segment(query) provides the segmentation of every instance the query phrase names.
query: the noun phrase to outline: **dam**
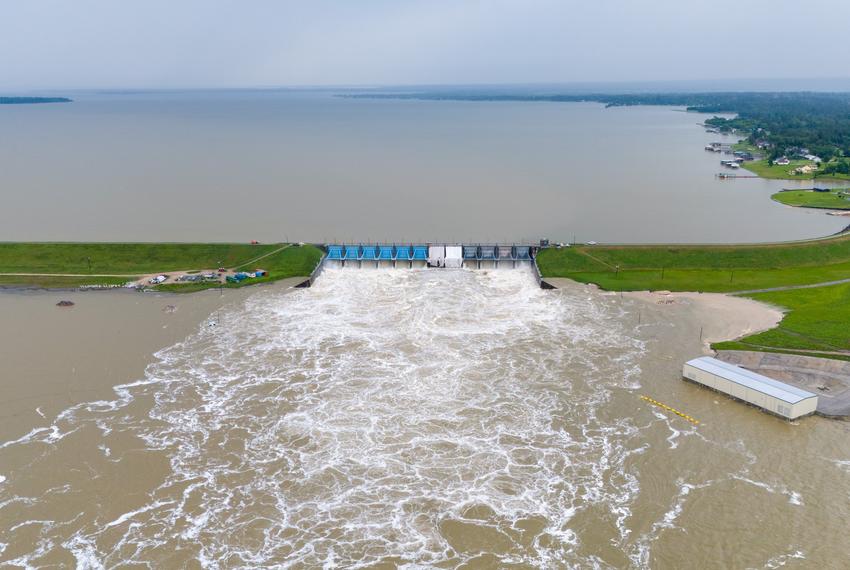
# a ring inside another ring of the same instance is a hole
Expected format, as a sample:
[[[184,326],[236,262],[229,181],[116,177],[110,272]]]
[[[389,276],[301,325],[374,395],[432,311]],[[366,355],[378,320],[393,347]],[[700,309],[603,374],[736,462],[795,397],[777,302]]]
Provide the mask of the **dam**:
[[[325,267],[384,268],[393,268],[472,269],[476,270],[487,269],[531,267],[539,286],[545,289],[555,288],[543,280],[536,262],[536,256],[539,249],[548,246],[548,240],[542,239],[538,245],[523,243],[499,244],[430,243],[388,243],[382,244],[364,243],[332,244],[316,245],[324,251],[324,255],[308,279],[301,283],[296,287],[310,287],[320,275]]]
[[[354,265],[358,267],[374,266],[411,268],[416,267],[443,268],[470,268],[475,269],[505,267],[516,267],[520,265],[533,264],[538,246],[523,244],[468,244],[446,243],[426,243],[424,244],[329,244],[324,246],[326,255],[323,262],[334,263],[342,267]]]

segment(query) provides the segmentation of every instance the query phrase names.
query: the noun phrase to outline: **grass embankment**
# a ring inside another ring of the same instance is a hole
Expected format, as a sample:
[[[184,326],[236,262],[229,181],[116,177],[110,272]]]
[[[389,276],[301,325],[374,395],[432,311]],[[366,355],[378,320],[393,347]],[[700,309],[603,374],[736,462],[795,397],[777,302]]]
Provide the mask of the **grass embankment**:
[[[607,290],[652,290],[729,292],[820,283],[850,278],[850,236],[844,236],[809,242],[740,246],[583,246],[540,251],[537,262],[544,277],[564,277],[585,283],[594,283]],[[777,329],[731,343],[718,343],[715,348],[785,352],[813,351],[820,352],[848,352],[844,354],[812,354],[834,358],[850,358],[850,285],[843,285],[746,295],[756,299],[792,310]]]
[[[831,189],[827,192],[816,192],[812,190],[803,190],[783,191],[772,195],[772,199],[780,203],[790,206],[812,208],[840,210],[850,210],[850,195],[848,195],[849,189]]]
[[[280,249],[284,244],[252,245],[246,244],[110,243],[0,243],[0,285],[52,287],[74,287],[82,285],[118,284],[133,280],[140,275],[161,272],[200,269],[213,269],[218,267],[239,268],[257,258]],[[248,284],[309,274],[321,256],[321,251],[312,246],[291,246],[257,261],[257,266],[269,270],[269,277],[249,280]],[[192,284],[168,286],[169,290],[190,291],[217,284]]]
[[[727,292],[795,285],[803,285],[850,278],[850,236],[846,235],[816,241],[758,245],[598,246],[576,246],[568,248],[542,250],[538,256],[538,264],[544,277],[564,277],[585,283],[595,283],[604,289],[629,291],[636,290],[662,290]]]
[[[223,284],[199,282],[195,283],[170,283],[157,286],[156,290],[176,292],[192,292],[205,289],[222,287],[227,288],[237,288],[262,283],[266,283],[293,277],[305,277],[310,275],[322,257],[323,252],[315,246],[307,245],[303,246],[291,246],[274,253],[253,263],[243,263],[232,268],[247,271],[257,268],[264,268],[269,274],[265,277],[247,279],[237,283],[228,282]]]
[[[775,352],[788,352],[850,360],[850,284],[841,284],[815,289],[804,289],[753,294],[747,296],[759,301],[779,306],[789,310],[779,326],[771,330],[743,338],[737,341],[714,344],[715,349],[770,351]],[[846,354],[826,354],[833,352]]]

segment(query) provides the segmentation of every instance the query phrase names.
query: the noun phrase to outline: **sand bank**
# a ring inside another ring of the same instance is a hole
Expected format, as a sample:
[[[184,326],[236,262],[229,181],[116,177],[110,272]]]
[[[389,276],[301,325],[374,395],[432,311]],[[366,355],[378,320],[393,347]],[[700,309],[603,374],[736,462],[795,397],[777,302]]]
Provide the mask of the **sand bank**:
[[[662,319],[666,316],[680,318],[693,323],[697,330],[702,329],[701,341],[704,352],[709,354],[711,343],[735,339],[773,328],[783,319],[783,313],[775,307],[746,298],[716,293],[677,292],[608,292],[600,291],[604,295],[614,295],[622,298],[633,299],[647,305],[648,312],[656,319]],[[599,291],[595,285],[584,285],[567,279],[555,278],[546,280],[560,289],[573,290],[580,288],[589,288]]]
[[[751,299],[715,293],[704,293],[682,292],[673,293],[661,292],[630,292],[622,294],[626,297],[663,307],[672,307],[684,313],[691,313],[703,329],[702,339],[705,351],[710,352],[711,343],[735,339],[774,328],[783,319],[783,313],[775,307],[761,303]]]
[[[208,316],[226,304],[238,302],[257,292],[256,287],[237,289],[212,290],[189,294],[143,293],[126,290],[77,292],[13,291],[0,292],[0,313],[3,325],[0,329],[0,360],[2,367],[0,378],[0,442],[16,438],[41,425],[48,425],[59,412],[77,403],[112,398],[112,387],[139,379],[157,351],[178,342],[196,330]],[[286,288],[300,279],[282,281],[265,287]],[[57,307],[56,302],[68,299],[75,304],[71,307]]]

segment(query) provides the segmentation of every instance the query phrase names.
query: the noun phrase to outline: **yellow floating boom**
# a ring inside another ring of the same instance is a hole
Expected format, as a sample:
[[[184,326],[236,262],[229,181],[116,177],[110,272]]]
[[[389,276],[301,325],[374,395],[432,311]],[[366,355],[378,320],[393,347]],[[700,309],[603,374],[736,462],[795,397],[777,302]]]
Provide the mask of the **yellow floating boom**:
[[[662,408],[679,416],[685,419],[695,425],[699,425],[700,422],[694,418],[669,406],[642,394],[641,399],[642,399],[652,404]]]

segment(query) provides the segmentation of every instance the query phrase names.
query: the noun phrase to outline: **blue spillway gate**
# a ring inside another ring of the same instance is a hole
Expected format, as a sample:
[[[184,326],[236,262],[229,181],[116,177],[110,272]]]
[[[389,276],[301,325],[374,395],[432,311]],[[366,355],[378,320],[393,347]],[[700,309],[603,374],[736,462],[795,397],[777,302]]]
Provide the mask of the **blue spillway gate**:
[[[326,266],[325,261],[336,261],[343,267],[350,266],[349,262],[356,261],[358,267],[364,267],[363,261],[373,262],[375,268],[391,266],[399,268],[398,261],[404,262],[401,267],[426,267],[454,269],[459,268],[504,268],[507,261],[509,267],[516,267],[530,264],[541,287],[546,289],[555,288],[544,280],[536,264],[538,245],[498,244],[478,244],[438,243],[424,244],[413,244],[370,245],[358,244],[325,244],[326,254],[311,274],[309,278],[297,287],[309,287]],[[451,258],[452,263],[443,263],[430,259],[431,248],[443,252],[447,259]],[[549,246],[541,241],[541,247]]]
[[[496,251],[496,246],[480,246],[480,254],[479,259],[484,260],[494,260],[497,258]]]
[[[345,253],[344,260],[359,260],[359,246],[345,246]]]
[[[380,262],[392,262],[392,266],[396,267],[398,261],[406,262],[408,266],[413,267],[413,262],[429,262],[429,249],[433,246],[442,247],[444,251],[448,251],[446,244],[420,244],[403,245],[364,245],[330,244],[326,246],[327,253],[326,260],[340,261],[344,267],[346,262],[357,261],[362,268],[362,261],[375,262],[376,267],[380,266]],[[474,245],[450,244],[453,248],[460,247],[461,251],[453,250],[461,255],[462,265],[468,268],[482,268],[482,261],[491,262],[487,266],[503,267],[506,261],[514,267],[523,262],[533,262],[537,250],[536,246],[522,245]]]

